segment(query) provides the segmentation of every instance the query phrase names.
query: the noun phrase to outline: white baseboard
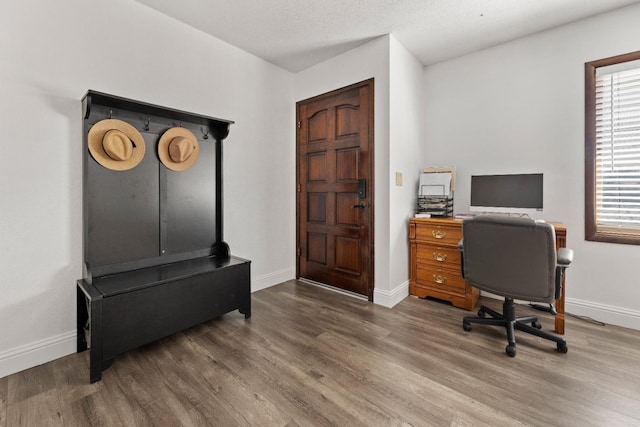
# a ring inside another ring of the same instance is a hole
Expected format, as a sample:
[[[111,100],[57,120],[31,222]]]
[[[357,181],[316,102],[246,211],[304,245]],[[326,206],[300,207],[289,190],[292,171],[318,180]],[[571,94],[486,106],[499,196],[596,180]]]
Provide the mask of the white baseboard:
[[[76,352],[76,331],[74,330],[12,349],[0,353],[0,378],[22,371]],[[575,299],[567,298],[565,304],[566,312],[582,316],[587,316],[596,320],[609,324],[640,330],[640,311]],[[389,291],[377,289],[374,290],[374,303],[380,305],[391,308],[408,296],[409,292],[409,280]],[[292,279],[296,276],[293,268],[288,268],[254,278],[252,282],[252,292],[267,288]]]
[[[637,330],[640,330],[640,311],[634,310],[608,305],[570,298],[566,298],[565,303],[565,312],[580,316],[586,316],[595,320],[608,324],[620,326]]]
[[[295,267],[291,267],[285,269],[259,276],[252,279],[251,290],[252,293],[287,281],[295,278]]]
[[[585,316],[604,323],[633,329],[640,330],[640,311],[634,310],[582,300],[571,298],[565,298],[565,313],[570,313],[579,316]],[[503,297],[482,291],[480,295],[496,299],[503,299]],[[518,303],[526,304],[529,302],[523,301],[515,301]]]
[[[389,291],[376,288],[374,292],[373,302],[376,304],[391,308],[407,297],[409,294],[409,279],[395,288]]]
[[[0,353],[0,378],[25,370],[76,352],[76,331],[74,330],[12,349]]]
[[[0,378],[22,371],[73,353],[76,351],[76,332],[75,330],[8,350],[0,353]],[[292,279],[296,276],[293,268],[288,268],[282,270],[257,277],[252,280],[252,292],[272,286]]]

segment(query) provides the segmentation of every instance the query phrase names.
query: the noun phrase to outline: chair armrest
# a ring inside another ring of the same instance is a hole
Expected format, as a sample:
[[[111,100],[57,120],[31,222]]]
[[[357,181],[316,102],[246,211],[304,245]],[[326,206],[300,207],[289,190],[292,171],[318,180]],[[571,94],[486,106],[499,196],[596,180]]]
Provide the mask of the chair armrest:
[[[562,294],[562,283],[566,268],[572,263],[574,254],[573,250],[566,248],[559,248],[557,254],[556,282],[555,298],[556,300],[560,298]]]
[[[574,251],[572,249],[564,248],[560,248],[557,253],[557,262],[558,266],[565,268],[566,268],[572,263],[574,255]]]

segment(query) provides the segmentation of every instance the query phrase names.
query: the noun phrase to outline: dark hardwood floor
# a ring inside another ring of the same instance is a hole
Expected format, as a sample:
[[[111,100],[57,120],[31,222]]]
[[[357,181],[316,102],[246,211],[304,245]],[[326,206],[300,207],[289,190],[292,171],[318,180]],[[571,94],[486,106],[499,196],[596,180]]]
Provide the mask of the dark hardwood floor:
[[[306,284],[292,281],[252,294],[253,314],[249,321],[236,312],[120,356],[96,384],[88,384],[88,352],[76,354],[0,379],[0,426],[143,426],[147,425],[166,426],[483,426],[623,426],[640,425],[640,332],[613,326],[600,326],[570,317],[565,324],[569,353],[557,353],[554,343],[518,332],[518,355],[512,359],[505,354],[505,329],[476,325],[471,332],[463,332],[461,318],[472,313],[442,303],[410,297],[390,309]],[[553,320],[548,314],[540,313],[544,330],[553,328]],[[501,301],[482,298],[483,303],[501,310]],[[532,312],[528,307],[522,307],[517,314]]]

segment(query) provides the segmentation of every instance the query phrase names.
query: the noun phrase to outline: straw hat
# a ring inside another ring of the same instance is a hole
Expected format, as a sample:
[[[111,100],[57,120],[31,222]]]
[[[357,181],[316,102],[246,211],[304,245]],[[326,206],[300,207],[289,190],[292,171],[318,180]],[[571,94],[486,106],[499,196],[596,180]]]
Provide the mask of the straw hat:
[[[117,119],[105,119],[93,125],[88,134],[88,148],[93,158],[101,165],[108,169],[122,171],[131,169],[140,163],[144,156],[145,152],[145,143],[143,137],[132,125]]]
[[[199,154],[199,145],[196,137],[192,132],[185,128],[179,127],[175,127],[168,130],[162,135],[158,144],[158,155],[162,163],[169,169],[175,171],[183,171],[188,169],[195,164]]]

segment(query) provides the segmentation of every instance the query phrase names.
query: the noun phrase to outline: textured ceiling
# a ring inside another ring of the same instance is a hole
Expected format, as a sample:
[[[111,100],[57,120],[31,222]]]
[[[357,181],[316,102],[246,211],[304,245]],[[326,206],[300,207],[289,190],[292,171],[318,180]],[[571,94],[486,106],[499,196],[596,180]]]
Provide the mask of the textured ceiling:
[[[385,34],[391,34],[425,65],[436,63],[600,13],[635,3],[640,0],[179,0],[134,0],[295,73]]]

